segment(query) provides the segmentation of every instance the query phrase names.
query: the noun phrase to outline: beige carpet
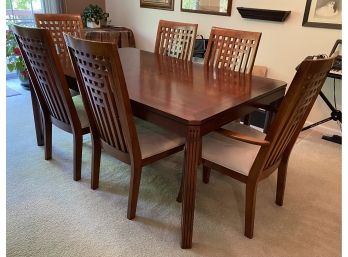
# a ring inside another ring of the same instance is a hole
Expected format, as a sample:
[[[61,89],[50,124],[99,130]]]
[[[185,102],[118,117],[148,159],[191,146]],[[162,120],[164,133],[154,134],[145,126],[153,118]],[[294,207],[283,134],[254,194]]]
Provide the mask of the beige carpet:
[[[100,187],[97,191],[90,190],[90,168],[91,148],[90,137],[85,137],[83,161],[82,181],[74,182],[72,178],[72,136],[57,129],[53,130],[53,159],[45,162],[43,148],[36,145],[29,93],[7,98],[7,257],[90,256],[110,257],[121,256],[198,256],[291,257],[296,256],[307,257],[311,256],[332,257],[341,256],[341,146],[320,139],[320,135],[314,132],[305,132],[295,147],[289,165],[288,178],[284,206],[279,208],[274,202],[275,198],[276,179],[274,175],[260,184],[258,192],[254,239],[250,240],[243,236],[244,210],[244,188],[242,184],[216,173],[212,174],[211,183],[207,185],[202,183],[200,173],[197,185],[197,195],[192,249],[183,251],[180,247],[180,224],[181,206],[175,200],[179,187],[182,154],[178,154],[145,168],[143,172],[136,219],[132,221],[126,219],[129,173],[129,167],[106,155],[102,157]]]

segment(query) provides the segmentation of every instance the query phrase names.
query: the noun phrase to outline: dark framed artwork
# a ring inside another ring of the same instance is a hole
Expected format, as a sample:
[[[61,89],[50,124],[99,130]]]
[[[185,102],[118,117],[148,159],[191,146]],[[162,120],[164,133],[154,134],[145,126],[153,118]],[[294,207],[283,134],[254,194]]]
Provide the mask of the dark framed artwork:
[[[342,29],[342,0],[307,0],[302,25],[309,27],[327,28],[334,29]]]
[[[231,12],[232,0],[217,0],[213,1],[207,0],[181,0],[181,11],[184,12],[188,12],[199,13],[216,15],[229,16],[231,15]]]
[[[147,8],[151,8],[160,9],[169,10],[173,11],[174,9],[174,0],[140,0],[140,7]]]

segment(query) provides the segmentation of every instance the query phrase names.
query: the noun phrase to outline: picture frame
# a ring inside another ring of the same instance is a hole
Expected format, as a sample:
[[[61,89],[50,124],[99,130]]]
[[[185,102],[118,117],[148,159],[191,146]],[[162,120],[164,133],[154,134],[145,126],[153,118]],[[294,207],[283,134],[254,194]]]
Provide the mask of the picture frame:
[[[181,0],[181,11],[183,12],[187,12],[198,13],[216,15],[227,16],[231,16],[232,2],[232,0],[229,0],[219,1],[219,4],[214,4],[214,1],[210,2],[211,1],[190,0]]]
[[[302,26],[309,27],[325,28],[332,29],[342,29],[342,0],[307,0],[303,19]]]
[[[147,8],[160,9],[172,11],[174,10],[174,0],[140,0],[140,7],[143,8]]]

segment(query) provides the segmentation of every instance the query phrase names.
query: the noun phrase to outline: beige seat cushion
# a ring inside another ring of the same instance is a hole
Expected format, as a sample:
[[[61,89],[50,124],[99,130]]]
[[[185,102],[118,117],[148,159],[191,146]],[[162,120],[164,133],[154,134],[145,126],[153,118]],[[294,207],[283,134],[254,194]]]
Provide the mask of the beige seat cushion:
[[[75,95],[77,96],[73,96],[72,99],[76,109],[79,119],[81,123],[82,128],[84,128],[89,127],[89,123],[87,115],[82,101],[81,95]]]
[[[213,132],[203,137],[202,154],[202,158],[209,161],[225,167],[229,169],[237,172],[247,176],[258,152],[260,148],[260,146],[250,144],[235,140],[222,135],[215,132]],[[253,128],[236,122],[232,122],[225,126],[223,128],[244,134],[262,139],[264,139],[266,135],[263,133]]]
[[[179,136],[149,122],[136,118],[134,118],[138,135],[139,143],[141,151],[142,159],[144,159],[158,154],[184,144],[185,142],[185,138]]]

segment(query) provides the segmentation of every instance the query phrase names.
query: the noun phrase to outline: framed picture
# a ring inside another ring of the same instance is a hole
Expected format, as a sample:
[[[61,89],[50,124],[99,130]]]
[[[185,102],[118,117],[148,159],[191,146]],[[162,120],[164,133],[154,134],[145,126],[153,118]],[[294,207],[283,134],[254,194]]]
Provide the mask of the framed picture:
[[[342,0],[307,0],[302,25],[309,27],[327,28],[334,29],[342,29]]]
[[[147,8],[151,8],[160,9],[169,10],[173,11],[174,9],[174,0],[140,0],[140,7]]]
[[[184,12],[188,12],[199,13],[216,15],[229,16],[231,15],[231,12],[232,0],[217,0],[213,1],[207,0],[181,0],[181,11]]]

